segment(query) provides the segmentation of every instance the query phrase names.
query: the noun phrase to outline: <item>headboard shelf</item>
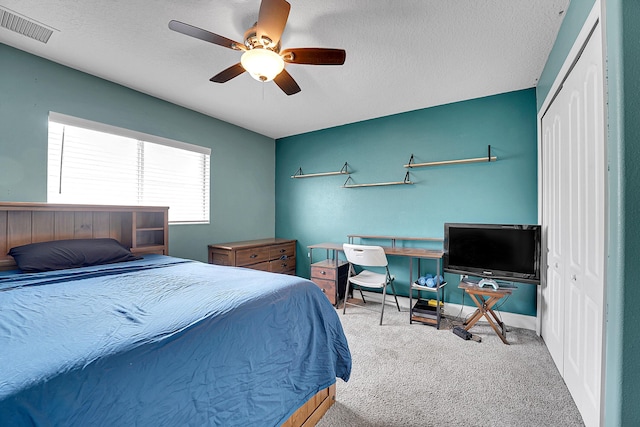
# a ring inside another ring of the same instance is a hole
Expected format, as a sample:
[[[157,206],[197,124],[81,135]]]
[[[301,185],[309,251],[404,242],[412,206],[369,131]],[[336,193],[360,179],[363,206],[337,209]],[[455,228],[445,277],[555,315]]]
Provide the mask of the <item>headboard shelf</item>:
[[[36,242],[71,239],[114,238],[137,254],[152,253],[168,254],[168,207],[136,206],[57,204],[21,202],[0,202],[0,269],[10,269],[15,267],[15,262],[7,253],[13,247]]]

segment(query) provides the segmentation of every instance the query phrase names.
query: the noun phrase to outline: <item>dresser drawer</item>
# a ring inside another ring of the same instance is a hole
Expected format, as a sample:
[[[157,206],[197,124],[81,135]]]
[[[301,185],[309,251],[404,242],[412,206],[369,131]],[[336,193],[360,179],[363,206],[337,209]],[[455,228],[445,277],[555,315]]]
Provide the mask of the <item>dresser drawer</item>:
[[[337,276],[337,272],[334,264],[328,265],[317,265],[315,264],[311,266],[311,277],[314,278],[331,280],[335,280]]]
[[[215,264],[217,265],[228,266],[233,265],[230,260],[230,254],[227,252],[222,253],[211,250],[209,252],[209,263]]]
[[[337,301],[336,300],[336,284],[334,280],[329,280],[316,278],[312,278],[312,280],[317,286],[321,288],[322,292],[325,294],[332,305],[336,305]]]
[[[250,268],[250,269],[262,271],[269,272],[271,268],[270,263],[269,261],[265,261],[259,263],[247,265],[246,268]]]
[[[276,273],[295,274],[296,261],[295,257],[289,257],[291,258],[283,259],[273,260],[269,262],[269,271]]]
[[[283,260],[288,258],[295,257],[295,243],[289,243],[285,244],[276,245],[269,247],[269,259],[274,260],[280,259]]]
[[[243,266],[255,264],[270,260],[269,253],[270,248],[266,247],[258,247],[256,248],[252,248],[240,250],[236,251],[236,266]]]

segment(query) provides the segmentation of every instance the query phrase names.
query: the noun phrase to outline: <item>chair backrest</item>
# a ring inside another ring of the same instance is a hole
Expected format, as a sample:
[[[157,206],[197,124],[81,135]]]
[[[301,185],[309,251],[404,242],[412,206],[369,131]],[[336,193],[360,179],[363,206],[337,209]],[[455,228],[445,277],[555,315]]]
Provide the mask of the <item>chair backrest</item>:
[[[379,246],[357,245],[344,243],[343,246],[343,250],[349,263],[366,267],[386,267],[388,263],[386,255],[383,248]]]

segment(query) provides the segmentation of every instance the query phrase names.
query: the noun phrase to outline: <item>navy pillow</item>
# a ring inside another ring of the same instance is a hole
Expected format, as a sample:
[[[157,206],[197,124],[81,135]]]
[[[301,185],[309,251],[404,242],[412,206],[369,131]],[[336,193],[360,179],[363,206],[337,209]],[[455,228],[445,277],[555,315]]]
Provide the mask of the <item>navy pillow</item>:
[[[29,244],[12,248],[9,252],[20,269],[25,272],[40,272],[114,263],[141,259],[133,254],[116,240],[108,238],[98,239],[80,239],[49,241]]]

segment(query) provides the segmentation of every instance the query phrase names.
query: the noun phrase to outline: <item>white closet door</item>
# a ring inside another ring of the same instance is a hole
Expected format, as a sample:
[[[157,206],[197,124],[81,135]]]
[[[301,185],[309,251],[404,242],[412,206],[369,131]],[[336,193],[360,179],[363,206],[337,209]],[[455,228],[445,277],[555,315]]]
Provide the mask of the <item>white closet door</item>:
[[[602,376],[605,244],[605,166],[602,59],[601,27],[597,25],[582,54],[566,79],[559,93],[542,120],[544,160],[547,164],[543,165],[543,220],[546,232],[548,269],[543,297],[542,335],[580,411],[587,426],[600,424]]]
[[[546,284],[542,287],[543,317],[541,324],[541,334],[560,373],[564,371],[564,344],[565,320],[564,315],[565,297],[564,288],[562,284],[564,279],[564,252],[562,244],[566,239],[568,228],[566,210],[566,196],[568,177],[568,168],[564,167],[567,162],[568,145],[561,142],[568,140],[565,114],[566,108],[566,103],[561,92],[549,109],[543,119],[542,161],[543,177],[543,244],[546,249],[547,265]]]

